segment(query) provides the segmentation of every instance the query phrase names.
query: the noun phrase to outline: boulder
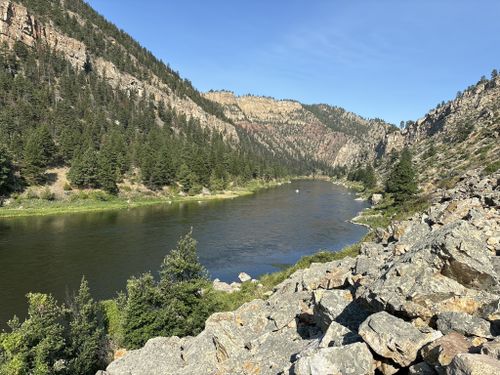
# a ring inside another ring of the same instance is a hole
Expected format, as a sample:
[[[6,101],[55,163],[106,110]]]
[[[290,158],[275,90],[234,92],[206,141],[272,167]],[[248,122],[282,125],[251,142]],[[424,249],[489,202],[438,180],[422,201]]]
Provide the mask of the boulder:
[[[486,343],[482,345],[481,350],[481,354],[487,355],[498,360],[500,360],[500,337],[496,337],[494,341],[491,341]]]
[[[175,375],[178,373],[177,369],[183,366],[183,362],[181,352],[182,343],[186,340],[175,337],[165,338],[163,337],[157,337],[148,341],[143,348],[129,351],[124,357],[113,362],[106,368],[106,375],[141,375],[145,374],[156,375]]]
[[[472,316],[463,312],[446,312],[438,314],[436,323],[437,327],[444,335],[454,331],[467,336],[474,336],[488,338],[493,338],[491,331],[491,324],[487,321],[481,318]]]
[[[331,323],[339,316],[341,315],[348,305],[352,302],[353,298],[352,294],[347,290],[318,290],[313,293],[315,306],[314,311],[318,325],[325,331]]]
[[[435,331],[428,333],[423,333],[408,322],[393,316],[383,311],[370,316],[363,322],[359,328],[359,334],[363,339],[375,352],[381,356],[392,360],[399,365],[405,367],[414,362],[420,349],[426,344],[435,340],[441,336],[440,332]]]
[[[372,205],[378,205],[383,199],[383,195],[378,193],[376,193],[371,196],[370,201]]]
[[[456,332],[452,332],[444,336],[423,347],[421,351],[422,358],[428,363],[435,366],[445,366],[449,365],[455,356],[460,353],[466,353],[469,351],[470,345],[466,338],[462,335]]]
[[[232,293],[235,291],[239,290],[239,284],[235,285],[236,283],[229,284],[225,282],[220,281],[219,279],[215,279],[212,284],[214,289],[215,290],[228,293]]]
[[[245,272],[241,272],[238,276],[239,280],[243,283],[244,282],[251,281],[252,279],[252,277],[246,273]]]
[[[324,334],[319,344],[319,348],[334,347],[338,347],[362,341],[361,337],[359,335],[348,328],[334,321],[330,325]]]
[[[375,365],[373,357],[365,343],[355,343],[346,346],[338,347],[322,348],[302,356],[294,365],[294,375],[323,375],[328,374],[365,375],[374,373]]]
[[[491,375],[500,373],[500,361],[497,360],[486,355],[478,354],[458,354],[453,360],[446,370],[446,375]]]

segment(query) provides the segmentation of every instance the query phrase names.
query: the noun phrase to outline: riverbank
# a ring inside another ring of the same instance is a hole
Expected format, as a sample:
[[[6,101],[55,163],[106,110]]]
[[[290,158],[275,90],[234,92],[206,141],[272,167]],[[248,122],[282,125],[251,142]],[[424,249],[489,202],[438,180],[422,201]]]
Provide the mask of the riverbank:
[[[163,194],[148,195],[144,194],[139,194],[132,196],[123,195],[115,196],[99,191],[85,191],[72,194],[64,199],[53,200],[38,198],[25,198],[13,200],[5,207],[0,207],[0,218],[5,218],[54,215],[127,209],[147,206],[178,203],[178,202],[201,201],[232,199],[253,194],[261,190],[267,189],[279,186],[290,181],[286,179],[267,181],[254,180],[243,186],[221,192],[210,194],[201,194],[190,196]],[[300,177],[296,177],[292,179],[300,179]]]

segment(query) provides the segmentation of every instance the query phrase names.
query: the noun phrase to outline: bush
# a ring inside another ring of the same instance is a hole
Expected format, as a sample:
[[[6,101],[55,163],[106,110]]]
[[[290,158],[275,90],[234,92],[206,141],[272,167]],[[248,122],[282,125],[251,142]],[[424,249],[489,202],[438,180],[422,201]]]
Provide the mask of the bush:
[[[487,165],[484,170],[485,173],[487,174],[491,174],[495,172],[500,169],[500,161],[496,161],[492,163]]]
[[[40,191],[39,198],[44,200],[51,201],[55,200],[55,194],[47,187],[45,187],[41,192]]]

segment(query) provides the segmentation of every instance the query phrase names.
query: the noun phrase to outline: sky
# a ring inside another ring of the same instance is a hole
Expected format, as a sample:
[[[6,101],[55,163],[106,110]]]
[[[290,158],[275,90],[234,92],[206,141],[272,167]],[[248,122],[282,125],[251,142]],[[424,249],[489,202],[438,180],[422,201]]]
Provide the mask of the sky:
[[[307,104],[324,103],[339,106],[368,118],[378,117],[397,125],[402,120],[416,120],[441,101],[454,98],[457,92],[478,81],[482,75],[489,76],[493,68],[500,69],[500,0],[232,0],[91,0],[87,0],[90,5],[189,80],[201,91],[225,89],[240,95],[249,94],[270,96],[280,99],[294,99]]]

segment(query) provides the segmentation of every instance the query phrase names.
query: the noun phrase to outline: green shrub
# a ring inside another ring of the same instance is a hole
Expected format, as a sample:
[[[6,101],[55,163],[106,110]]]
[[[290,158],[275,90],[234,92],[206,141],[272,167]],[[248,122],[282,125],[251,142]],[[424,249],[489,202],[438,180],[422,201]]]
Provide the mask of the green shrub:
[[[40,191],[39,198],[44,200],[51,201],[55,200],[55,194],[47,187],[45,187],[41,192]]]
[[[498,160],[494,162],[489,164],[484,168],[484,172],[487,174],[491,174],[495,172],[500,169],[500,160]]]

